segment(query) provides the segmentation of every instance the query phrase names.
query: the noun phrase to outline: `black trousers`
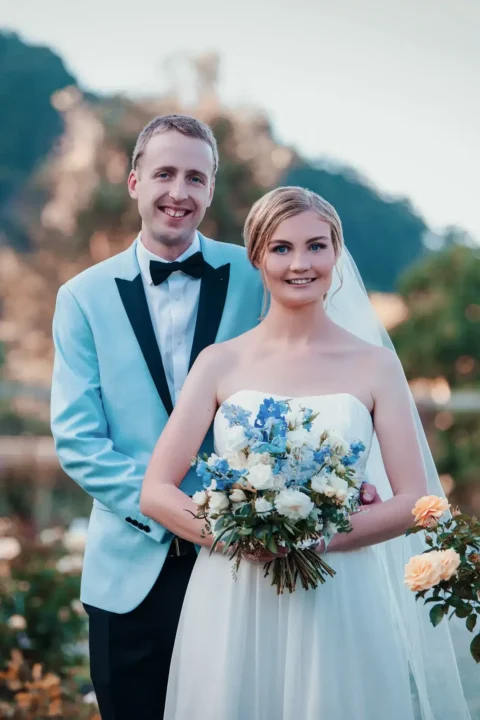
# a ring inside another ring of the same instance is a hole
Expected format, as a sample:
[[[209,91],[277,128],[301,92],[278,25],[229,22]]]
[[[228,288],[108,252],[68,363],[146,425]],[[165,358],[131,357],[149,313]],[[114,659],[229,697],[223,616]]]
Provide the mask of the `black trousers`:
[[[196,555],[190,554],[177,557],[168,557],[156,582],[149,594],[137,608],[125,614],[118,614],[85,605],[89,618],[90,669],[102,720],[163,720],[164,709],[171,656],[183,601]],[[125,578],[125,582],[134,582],[134,578]]]

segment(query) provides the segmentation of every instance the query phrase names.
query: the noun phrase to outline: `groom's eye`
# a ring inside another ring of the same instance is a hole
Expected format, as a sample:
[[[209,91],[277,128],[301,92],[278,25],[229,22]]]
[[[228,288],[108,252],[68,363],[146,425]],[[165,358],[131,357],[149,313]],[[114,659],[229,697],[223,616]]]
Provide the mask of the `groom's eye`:
[[[288,253],[288,247],[285,245],[277,245],[273,250],[274,253],[281,254],[286,254],[287,251]]]

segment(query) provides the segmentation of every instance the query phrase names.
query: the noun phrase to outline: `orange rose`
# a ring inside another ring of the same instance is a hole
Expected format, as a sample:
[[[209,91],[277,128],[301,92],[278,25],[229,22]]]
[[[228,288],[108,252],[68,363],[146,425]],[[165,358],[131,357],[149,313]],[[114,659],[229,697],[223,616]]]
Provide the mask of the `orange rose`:
[[[429,589],[438,583],[441,578],[441,568],[437,558],[438,552],[434,552],[412,557],[405,567],[405,576],[404,580],[409,589],[415,592],[418,592]]]
[[[454,549],[449,549],[438,552],[438,561],[441,573],[441,580],[448,580],[456,573],[461,561],[459,554]]]
[[[447,499],[432,495],[428,496],[424,496],[418,500],[412,512],[415,517],[415,524],[426,528],[430,526],[435,525],[438,520],[450,507]]]

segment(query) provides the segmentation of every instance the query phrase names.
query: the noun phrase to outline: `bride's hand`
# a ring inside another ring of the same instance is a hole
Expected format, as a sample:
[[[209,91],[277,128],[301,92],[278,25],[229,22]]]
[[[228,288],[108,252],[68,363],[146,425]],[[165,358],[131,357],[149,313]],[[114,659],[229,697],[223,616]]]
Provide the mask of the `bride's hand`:
[[[320,538],[319,540],[314,547],[315,552],[320,555],[325,554],[326,550],[326,544],[324,538]]]
[[[274,554],[267,550],[264,550],[260,553],[244,554],[242,557],[248,561],[257,564],[264,564],[272,561],[278,558],[284,557],[288,554],[289,550],[279,548],[278,553]]]

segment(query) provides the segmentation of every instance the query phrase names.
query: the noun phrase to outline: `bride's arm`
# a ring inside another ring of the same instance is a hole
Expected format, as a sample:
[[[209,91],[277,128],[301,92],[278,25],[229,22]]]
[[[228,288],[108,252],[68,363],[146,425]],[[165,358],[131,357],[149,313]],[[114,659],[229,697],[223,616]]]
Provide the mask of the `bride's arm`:
[[[375,371],[374,402],[374,424],[385,468],[394,496],[385,502],[373,505],[355,514],[351,518],[353,529],[352,533],[335,535],[328,547],[328,552],[354,549],[382,542],[402,535],[413,522],[412,510],[417,500],[427,492],[427,479],[421,450],[411,406],[411,396],[400,362],[395,354],[385,348],[376,352],[374,367]]]
[[[202,537],[205,521],[194,519],[190,513],[196,513],[198,509],[191,499],[178,487],[191,467],[191,461],[197,454],[213,420],[217,407],[217,379],[221,371],[222,353],[218,345],[209,347],[200,354],[188,375],[175,408],[155,447],[143,481],[140,500],[140,509],[142,513],[158,522],[173,533],[196,544],[211,546],[212,536]]]

